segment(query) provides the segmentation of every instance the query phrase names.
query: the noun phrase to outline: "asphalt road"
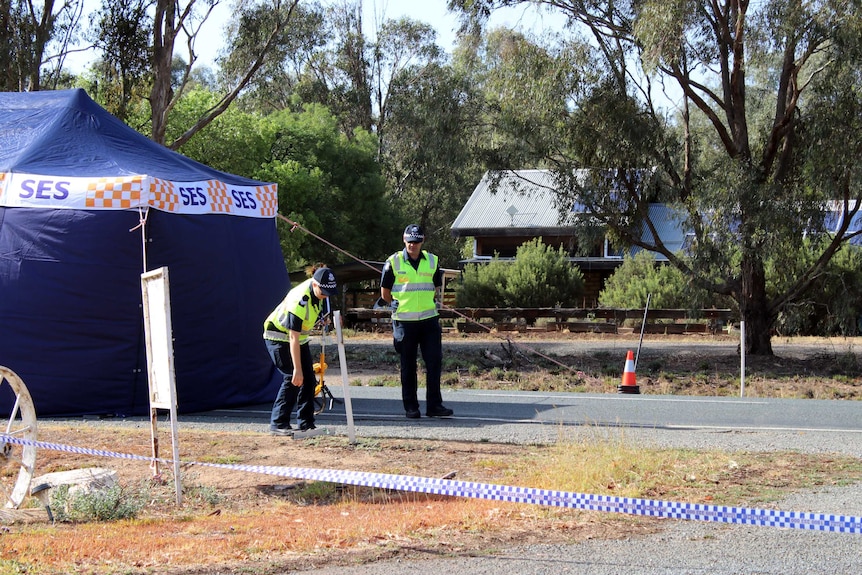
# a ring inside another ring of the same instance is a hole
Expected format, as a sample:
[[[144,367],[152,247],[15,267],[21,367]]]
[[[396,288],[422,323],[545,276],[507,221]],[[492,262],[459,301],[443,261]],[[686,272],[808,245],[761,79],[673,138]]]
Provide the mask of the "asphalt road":
[[[448,390],[444,392],[444,403],[456,412],[453,418],[408,420],[404,416],[398,387],[348,387],[356,434],[373,436],[436,437],[455,439],[477,439],[518,443],[553,440],[564,430],[611,428],[685,433],[694,432],[744,432],[819,433],[854,439],[846,447],[854,451],[856,441],[862,442],[862,402],[822,400],[803,400],[608,394],[580,394],[474,390]],[[267,431],[270,404],[180,416],[181,423],[189,426],[212,425]],[[345,433],[347,426],[343,387],[329,383],[338,403],[318,416],[318,423],[336,433]],[[522,436],[507,434],[503,438],[495,437],[495,429],[522,428]]]
[[[444,403],[455,411],[454,418],[406,420],[400,400],[400,387],[349,386],[348,391],[357,436],[418,437],[497,441],[519,443],[556,440],[560,435],[618,429],[630,436],[648,434],[686,441],[690,438],[719,434],[729,435],[766,434],[795,438],[801,434],[838,438],[822,447],[862,457],[862,401],[765,399],[744,397],[710,397],[473,390],[444,390]],[[622,364],[627,350],[636,349],[641,360],[670,354],[721,355],[734,354],[737,346],[732,339],[708,340],[648,340],[640,349],[636,339],[565,339],[517,342],[523,352],[535,348],[542,353],[561,355],[594,351],[618,353]],[[267,432],[270,404],[253,406],[179,416],[181,427],[208,426]],[[776,340],[772,343],[777,356],[802,357],[821,354],[859,353],[862,340]],[[318,422],[336,434],[348,431],[339,360],[332,344],[326,382],[341,402],[318,416]],[[388,338],[347,342],[353,349],[364,347],[372,354],[392,347]],[[467,346],[494,349],[498,341],[444,340],[444,348]],[[148,418],[124,418],[120,420],[90,420],[95,424],[148,424]]]

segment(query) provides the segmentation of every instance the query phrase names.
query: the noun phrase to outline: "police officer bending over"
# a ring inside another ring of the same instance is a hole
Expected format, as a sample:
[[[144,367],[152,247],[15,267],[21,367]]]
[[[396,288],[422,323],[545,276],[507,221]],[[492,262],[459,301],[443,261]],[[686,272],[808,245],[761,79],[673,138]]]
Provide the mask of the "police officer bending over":
[[[315,434],[314,409],[314,397],[317,384],[309,344],[309,334],[322,312],[325,317],[330,311],[328,298],[337,295],[338,291],[335,275],[329,267],[318,267],[311,278],[299,284],[289,291],[283,301],[273,310],[265,321],[263,337],[269,354],[275,366],[282,375],[283,380],[272,408],[270,430],[275,435],[299,437],[307,437]],[[298,407],[298,431],[293,431],[289,424],[294,406]]]

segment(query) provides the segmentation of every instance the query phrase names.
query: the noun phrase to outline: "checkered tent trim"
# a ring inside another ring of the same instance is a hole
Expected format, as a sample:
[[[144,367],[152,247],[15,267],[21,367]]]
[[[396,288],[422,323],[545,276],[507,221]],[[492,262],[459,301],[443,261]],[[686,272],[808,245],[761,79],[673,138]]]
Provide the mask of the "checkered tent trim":
[[[85,199],[85,207],[96,209],[126,209],[140,206],[141,202],[143,182],[143,176],[133,176],[129,177],[109,177],[96,179],[88,184]]]
[[[260,207],[261,205],[260,212],[262,217],[275,217],[278,212],[278,207],[277,186],[273,184],[256,187],[256,194]]]
[[[231,213],[232,202],[227,185],[220,181],[216,180],[209,180],[207,183],[207,188],[209,199],[209,204],[210,208],[213,213]]]
[[[176,212],[180,204],[180,199],[173,182],[157,178],[150,178],[150,195],[149,206],[162,211],[171,212]]]
[[[218,179],[188,182],[177,182],[143,174],[99,177],[61,177],[33,174],[0,172],[0,206],[29,207],[57,209],[116,210],[150,208],[176,214],[221,214],[259,218],[274,218],[278,212],[277,184],[233,185]]]

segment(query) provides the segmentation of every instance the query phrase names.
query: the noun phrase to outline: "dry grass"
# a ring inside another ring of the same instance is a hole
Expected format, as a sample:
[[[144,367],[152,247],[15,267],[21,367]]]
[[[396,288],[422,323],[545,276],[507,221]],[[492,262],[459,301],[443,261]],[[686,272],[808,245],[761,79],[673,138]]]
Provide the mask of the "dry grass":
[[[506,545],[630,536],[662,528],[659,520],[470,499],[452,498],[294,480],[194,465],[184,470],[184,507],[174,506],[172,480],[153,484],[147,462],[123,462],[40,450],[39,472],[91,466],[116,467],[127,490],[145,491],[149,502],[137,519],[107,523],[7,525],[0,539],[0,573],[125,573],[233,573],[272,574],[318,565],[355,563],[395,556],[485,554]],[[628,446],[623,436],[598,435],[590,441],[561,441],[549,446],[520,446],[478,443],[389,440],[364,440],[351,447],[344,438],[323,437],[301,443],[254,433],[207,433],[184,432],[182,458],[187,461],[230,461],[236,463],[349,469],[438,477],[456,470],[457,479],[581,492],[728,504],[767,505],[789,489],[862,480],[862,462],[853,459],[784,453],[750,455],[682,450],[645,450]],[[40,433],[44,441],[131,453],[148,453],[148,431],[88,429],[84,426],[49,426]]]

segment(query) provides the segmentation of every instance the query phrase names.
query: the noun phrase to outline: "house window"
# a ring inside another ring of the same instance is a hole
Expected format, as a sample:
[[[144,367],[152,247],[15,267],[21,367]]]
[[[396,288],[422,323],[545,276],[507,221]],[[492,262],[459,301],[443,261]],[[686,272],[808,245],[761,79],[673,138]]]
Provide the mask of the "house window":
[[[624,258],[625,250],[621,248],[614,248],[611,244],[609,240],[605,237],[604,244],[604,257],[609,258],[620,259]]]

